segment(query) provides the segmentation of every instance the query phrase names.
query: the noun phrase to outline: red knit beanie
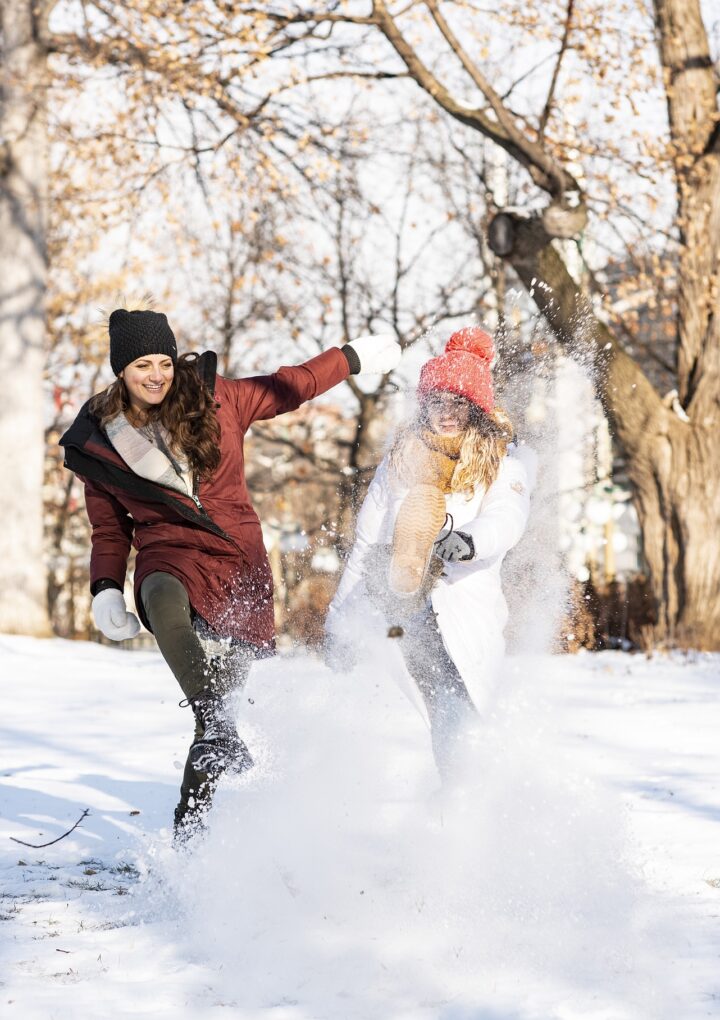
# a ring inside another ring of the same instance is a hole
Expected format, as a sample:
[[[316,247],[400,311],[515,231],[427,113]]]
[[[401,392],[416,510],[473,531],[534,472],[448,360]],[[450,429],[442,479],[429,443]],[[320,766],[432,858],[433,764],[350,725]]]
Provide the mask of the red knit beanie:
[[[424,395],[433,391],[446,391],[464,397],[487,412],[494,408],[494,400],[491,367],[494,351],[493,341],[490,335],[479,327],[467,327],[452,334],[447,343],[443,354],[428,361],[421,370],[417,394]]]

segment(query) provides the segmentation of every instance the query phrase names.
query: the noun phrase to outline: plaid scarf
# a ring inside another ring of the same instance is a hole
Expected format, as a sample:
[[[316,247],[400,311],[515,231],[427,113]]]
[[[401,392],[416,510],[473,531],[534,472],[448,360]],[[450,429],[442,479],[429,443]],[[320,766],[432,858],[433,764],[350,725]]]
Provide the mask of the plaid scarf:
[[[192,474],[186,459],[172,452],[170,434],[159,422],[153,422],[142,428],[136,428],[128,421],[126,414],[122,412],[106,424],[105,429],[107,437],[116,451],[134,473],[153,482],[176,490],[187,495],[192,493]]]

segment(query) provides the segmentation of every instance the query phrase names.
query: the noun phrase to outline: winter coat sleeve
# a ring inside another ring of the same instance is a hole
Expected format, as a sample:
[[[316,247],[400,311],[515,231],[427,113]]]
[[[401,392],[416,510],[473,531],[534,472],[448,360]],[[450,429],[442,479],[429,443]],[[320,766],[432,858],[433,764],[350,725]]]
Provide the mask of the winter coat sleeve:
[[[373,546],[377,543],[389,502],[386,462],[382,461],[369,488],[357,518],[354,545],[345,567],[340,583],[330,606],[326,623],[326,631],[331,632],[339,630],[344,616],[344,611],[354,593],[364,578],[366,558]]]
[[[302,403],[315,397],[346,379],[349,374],[348,360],[340,348],[333,348],[302,364],[292,367],[282,367],[273,374],[236,380],[223,380],[226,390],[235,406],[242,430],[246,431],[254,421],[271,418],[288,411],[297,409]]]
[[[84,480],[86,509],[92,527],[91,544],[90,582],[92,590],[97,580],[106,579],[115,581],[122,590],[124,585],[128,559],[134,530],[134,522],[125,509],[113,495],[98,485],[88,480]]]
[[[534,473],[529,454],[522,458],[508,454],[503,461],[499,475],[483,499],[478,516],[472,521],[463,525],[459,530],[470,535],[473,541],[475,551],[474,560],[484,560],[503,555],[516,545],[525,530],[529,514],[530,496]]]

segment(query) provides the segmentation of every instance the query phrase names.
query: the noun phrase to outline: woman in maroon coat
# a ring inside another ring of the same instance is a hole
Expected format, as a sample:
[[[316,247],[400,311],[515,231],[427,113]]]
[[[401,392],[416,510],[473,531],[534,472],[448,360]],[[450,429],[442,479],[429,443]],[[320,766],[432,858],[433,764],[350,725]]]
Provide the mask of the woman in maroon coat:
[[[239,772],[253,765],[250,753],[236,732],[227,697],[244,683],[252,660],[274,651],[274,630],[271,571],[245,479],[243,437],[252,423],[293,409],[357,372],[388,372],[398,363],[400,351],[392,336],[363,337],[322,354],[299,366],[282,368],[270,375],[230,381],[217,375],[214,353],[177,355],[176,340],[164,314],[118,309],[109,317],[110,359],[117,381],[87,403],[61,441],[65,449],[65,465],[84,480],[87,512],[92,525],[91,586],[95,624],[110,640],[132,638],[139,630],[138,618],[126,609],[123,590],[130,545],[136,548],[135,602],[142,623],[152,631],[195,716],[195,734],[188,755],[175,822],[178,835],[189,835],[208,809],[217,780],[224,771]]]

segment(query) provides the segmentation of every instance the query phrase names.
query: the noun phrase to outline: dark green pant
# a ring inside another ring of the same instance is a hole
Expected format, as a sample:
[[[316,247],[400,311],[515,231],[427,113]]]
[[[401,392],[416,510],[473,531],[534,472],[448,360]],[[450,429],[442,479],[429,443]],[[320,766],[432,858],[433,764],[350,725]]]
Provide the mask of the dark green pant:
[[[223,695],[244,686],[254,655],[252,646],[222,638],[212,632],[207,623],[193,611],[183,584],[174,576],[164,572],[154,572],[143,580],[140,593],[144,609],[162,655],[176,678],[186,699],[190,701],[210,692]],[[185,765],[179,803],[175,812],[175,825],[180,824],[188,812],[201,813],[209,808],[216,783],[208,776],[193,769],[188,758]],[[192,743],[203,736],[203,728],[196,719]]]

